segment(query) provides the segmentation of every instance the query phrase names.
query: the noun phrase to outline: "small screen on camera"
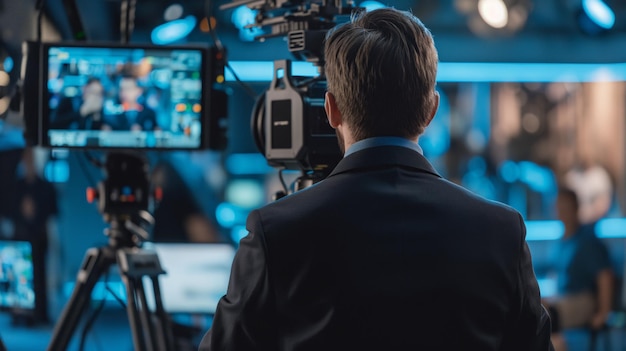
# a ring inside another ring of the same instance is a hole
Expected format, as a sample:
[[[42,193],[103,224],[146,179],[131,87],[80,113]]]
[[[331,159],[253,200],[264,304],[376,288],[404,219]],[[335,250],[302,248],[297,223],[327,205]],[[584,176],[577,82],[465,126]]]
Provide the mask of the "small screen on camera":
[[[204,71],[207,54],[204,48],[181,47],[95,46],[77,46],[62,44],[48,44],[43,47],[43,85],[42,135],[45,146],[58,147],[193,149],[203,148],[205,101],[206,82]]]

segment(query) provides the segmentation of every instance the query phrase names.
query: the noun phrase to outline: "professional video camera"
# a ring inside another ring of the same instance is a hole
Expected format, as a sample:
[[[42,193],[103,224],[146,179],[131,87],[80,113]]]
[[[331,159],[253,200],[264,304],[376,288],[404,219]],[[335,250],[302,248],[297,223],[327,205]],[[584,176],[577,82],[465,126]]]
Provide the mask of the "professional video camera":
[[[297,60],[305,60],[317,66],[319,74],[316,78],[292,76],[290,59],[274,61],[273,79],[269,87],[258,99],[252,114],[251,123],[253,135],[258,148],[264,155],[270,166],[286,169],[303,171],[305,179],[299,179],[310,183],[323,179],[334,167],[342,156],[335,133],[328,123],[324,108],[324,96],[326,89],[324,66],[323,44],[327,31],[338,24],[349,20],[350,16],[365,9],[356,7],[350,2],[344,5],[341,0],[303,1],[244,0],[222,5],[221,10],[244,5],[257,12],[255,22],[245,28],[270,28],[269,33],[260,35],[255,39],[263,41],[269,38],[286,36],[289,50]]]

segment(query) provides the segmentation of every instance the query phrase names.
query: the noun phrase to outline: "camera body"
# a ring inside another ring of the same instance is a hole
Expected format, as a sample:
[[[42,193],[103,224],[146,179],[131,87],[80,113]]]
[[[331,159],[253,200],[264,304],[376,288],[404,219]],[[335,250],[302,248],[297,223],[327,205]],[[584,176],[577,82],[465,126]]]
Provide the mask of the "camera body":
[[[293,77],[291,73],[291,60],[280,60],[274,62],[274,70],[273,79],[270,86],[259,100],[253,116],[255,120],[257,140],[263,140],[257,143],[259,148],[264,155],[270,166],[293,170],[300,170],[323,174],[328,174],[342,157],[334,130],[328,123],[324,108],[324,96],[326,89],[326,81],[320,77],[313,78]]]
[[[290,170],[299,170],[317,180],[324,178],[332,170],[342,157],[334,129],[329,125],[324,108],[326,81],[323,71],[324,63],[323,45],[327,31],[339,23],[347,21],[351,15],[365,9],[360,7],[343,6],[341,1],[327,2],[273,2],[253,1],[247,6],[258,11],[256,22],[247,27],[271,27],[271,32],[260,36],[256,39],[264,40],[271,37],[286,36],[289,50],[296,59],[307,61],[318,67],[319,75],[313,78],[291,76],[291,60],[278,60],[274,62],[273,79],[269,87],[258,99],[251,118],[252,132],[259,151],[263,153],[270,166]],[[227,8],[235,5],[226,5],[221,8]]]

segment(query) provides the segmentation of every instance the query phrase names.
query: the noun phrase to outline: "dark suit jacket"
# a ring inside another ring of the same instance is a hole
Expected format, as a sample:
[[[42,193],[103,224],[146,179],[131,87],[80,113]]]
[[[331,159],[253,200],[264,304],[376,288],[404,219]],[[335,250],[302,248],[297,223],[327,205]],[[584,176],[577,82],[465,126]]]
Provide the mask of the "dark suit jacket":
[[[551,350],[549,318],[540,303],[540,295],[525,237],[525,225],[519,213],[506,205],[486,200],[440,177],[423,156],[407,147],[386,146],[362,150],[345,157],[325,180],[252,212],[247,221],[249,235],[241,241],[233,266],[227,294],[220,300],[211,329],[203,338],[199,350],[308,350],[317,351],[340,350]]]
[[[128,111],[118,114],[106,116],[106,122],[110,125],[113,130],[121,130],[126,131],[131,129],[132,125],[137,124],[145,131],[151,131],[158,127],[155,111],[147,107],[146,107],[139,111]]]

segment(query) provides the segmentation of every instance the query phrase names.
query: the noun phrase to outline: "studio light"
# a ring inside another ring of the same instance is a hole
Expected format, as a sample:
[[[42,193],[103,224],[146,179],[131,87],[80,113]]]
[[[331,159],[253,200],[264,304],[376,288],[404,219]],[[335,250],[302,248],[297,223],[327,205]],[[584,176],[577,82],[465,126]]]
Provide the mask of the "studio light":
[[[475,34],[483,37],[494,36],[509,35],[514,34],[523,29],[526,24],[529,14],[532,9],[532,0],[455,0],[455,6],[458,11],[467,16],[467,21],[469,29]]]
[[[197,22],[195,16],[190,15],[183,18],[167,22],[154,28],[151,35],[152,43],[159,45],[164,45],[173,43],[183,39],[189,35],[195,27]]]
[[[603,0],[582,0],[581,6],[581,10],[579,11],[578,20],[579,25],[582,31],[588,34],[599,34],[612,29],[615,23],[615,13]]]
[[[165,21],[172,21],[181,18],[184,12],[184,7],[180,4],[175,3],[168,6],[165,10],[163,16]]]
[[[497,29],[502,28],[506,26],[508,22],[508,10],[506,4],[501,0],[479,0],[478,5],[478,12],[483,20],[492,27]]]
[[[367,0],[362,2],[361,2],[359,6],[365,8],[366,11],[369,12],[374,10],[383,8],[388,7],[382,3],[378,1],[372,0]]]
[[[254,24],[257,11],[249,8],[245,5],[241,5],[234,10],[231,16],[231,20],[234,25],[239,31],[239,36],[242,41],[253,41],[258,35],[262,34],[262,30],[258,27],[246,28],[247,25]]]

